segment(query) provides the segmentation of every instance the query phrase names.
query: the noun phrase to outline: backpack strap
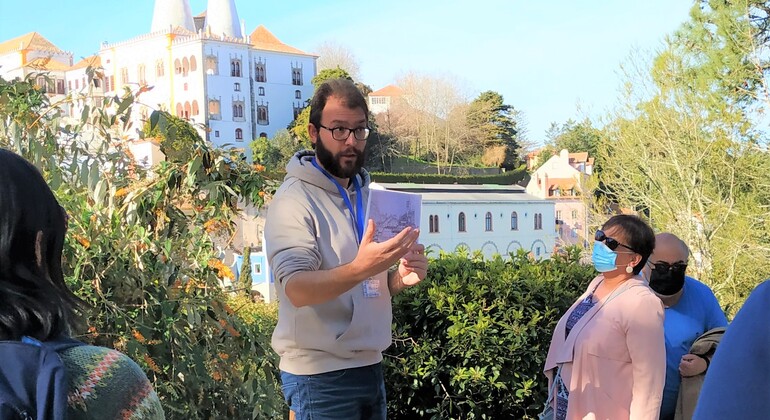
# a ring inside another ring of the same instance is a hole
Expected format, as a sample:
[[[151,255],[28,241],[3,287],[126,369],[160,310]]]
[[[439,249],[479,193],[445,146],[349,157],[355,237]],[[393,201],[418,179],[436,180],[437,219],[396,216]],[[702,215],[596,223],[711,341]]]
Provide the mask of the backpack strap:
[[[56,353],[60,353],[70,348],[75,347],[86,345],[86,343],[66,337],[63,337],[53,340],[42,342],[36,339],[27,336],[23,336],[21,341],[24,343],[35,345],[39,347],[45,348]]]

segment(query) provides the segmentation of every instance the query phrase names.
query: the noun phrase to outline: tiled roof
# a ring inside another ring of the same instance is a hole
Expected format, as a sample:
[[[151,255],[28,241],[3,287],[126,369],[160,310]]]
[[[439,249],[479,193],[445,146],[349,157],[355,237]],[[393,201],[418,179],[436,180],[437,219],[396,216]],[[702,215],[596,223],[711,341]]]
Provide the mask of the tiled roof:
[[[52,52],[63,53],[63,51],[61,50],[37,32],[31,32],[10,40],[0,43],[0,54],[5,54],[23,49],[48,51]]]
[[[87,57],[81,60],[70,68],[70,70],[74,70],[82,68],[87,68],[88,66],[97,67],[101,67],[101,58],[97,55],[92,55],[94,56]]]
[[[249,41],[255,48],[268,51],[273,51],[293,54],[312,55],[283,43],[274,35],[262,25],[260,25],[253,31],[249,37]]]
[[[548,180],[548,184],[547,188],[550,189],[560,188],[563,190],[567,190],[571,189],[577,185],[576,179],[572,178],[559,178],[555,179],[550,177]]]
[[[577,153],[569,153],[569,158],[570,160],[575,162],[576,163],[580,163],[587,162],[588,158],[588,153],[586,152],[579,152]]]
[[[38,57],[28,62],[25,66],[38,70],[43,70],[66,71],[70,69],[70,65],[52,59],[49,57]]]
[[[397,86],[393,85],[388,85],[376,91],[370,93],[369,96],[377,96],[392,97],[399,96],[403,95],[403,90]]]

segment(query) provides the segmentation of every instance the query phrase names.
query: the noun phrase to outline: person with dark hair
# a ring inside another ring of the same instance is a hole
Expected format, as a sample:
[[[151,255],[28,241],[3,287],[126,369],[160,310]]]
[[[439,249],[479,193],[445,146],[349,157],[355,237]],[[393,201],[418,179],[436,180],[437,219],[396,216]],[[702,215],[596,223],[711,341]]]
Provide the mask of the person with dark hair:
[[[417,284],[427,276],[427,264],[423,245],[417,243],[419,231],[408,226],[392,239],[379,243],[373,241],[375,227],[373,221],[366,221],[363,203],[367,202],[370,179],[368,172],[363,168],[365,143],[369,133],[366,99],[349,79],[335,79],[321,83],[312,99],[308,130],[315,151],[299,151],[288,164],[286,178],[269,205],[265,230],[266,252],[275,277],[279,303],[279,317],[272,339],[272,346],[279,355],[282,385],[285,400],[298,419],[383,419],[387,417],[384,381],[381,363],[382,353],[392,342],[392,318],[391,297],[406,288]]]
[[[46,343],[71,340],[71,336],[78,323],[78,317],[86,305],[67,288],[62,274],[62,251],[67,227],[66,214],[38,170],[31,164],[11,151],[0,149],[0,301],[0,341],[28,343],[41,347]],[[128,357],[114,350],[78,343],[58,353],[63,364],[68,388],[67,403],[67,419],[107,419],[122,418],[145,419],[163,419],[164,415],[159,399],[141,368]],[[7,383],[9,378],[0,378],[0,382]]]
[[[661,233],[656,236],[655,249],[642,273],[649,281],[650,287],[663,302],[665,309],[664,327],[667,362],[666,377],[660,416],[660,420],[673,420],[678,410],[677,418],[691,418],[699,390],[694,389],[695,381],[688,379],[689,389],[680,396],[680,386],[682,379],[705,375],[713,349],[707,354],[693,354],[690,350],[695,341],[705,333],[715,328],[727,326],[727,320],[714,294],[708,286],[685,274],[689,257],[689,249],[681,239],[670,233]]]
[[[553,334],[544,370],[549,382],[549,399],[541,418],[556,419],[613,419],[658,420],[666,368],[663,322],[664,312],[662,303],[639,274],[655,248],[655,234],[641,218],[630,215],[618,215],[611,218],[596,232],[592,255],[593,266],[600,274],[589,285],[587,289],[560,319]]]

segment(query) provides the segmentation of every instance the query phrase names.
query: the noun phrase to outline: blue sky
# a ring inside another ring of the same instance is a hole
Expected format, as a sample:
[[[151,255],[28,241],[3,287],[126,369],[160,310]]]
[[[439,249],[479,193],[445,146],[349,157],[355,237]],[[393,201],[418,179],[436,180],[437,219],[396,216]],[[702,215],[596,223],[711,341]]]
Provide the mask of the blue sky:
[[[506,102],[524,112],[530,140],[541,141],[551,122],[564,123],[568,118],[600,117],[617,102],[622,81],[619,75],[619,67],[632,51],[659,49],[665,36],[677,29],[687,18],[692,1],[672,0],[623,1],[619,0],[548,0],[423,0],[357,1],[339,0],[313,1],[235,0],[240,18],[245,20],[248,33],[261,23],[285,43],[309,52],[324,41],[331,40],[347,46],[360,61],[362,81],[377,89],[393,82],[408,71],[457,77],[472,96],[486,90],[500,91]],[[6,40],[35,30],[61,48],[74,53],[76,59],[96,53],[102,41],[120,41],[148,32],[151,24],[154,0],[88,2],[65,0],[37,0],[31,8],[30,3],[16,0],[0,0],[0,40]],[[189,0],[193,13],[198,14],[206,8],[206,0]]]

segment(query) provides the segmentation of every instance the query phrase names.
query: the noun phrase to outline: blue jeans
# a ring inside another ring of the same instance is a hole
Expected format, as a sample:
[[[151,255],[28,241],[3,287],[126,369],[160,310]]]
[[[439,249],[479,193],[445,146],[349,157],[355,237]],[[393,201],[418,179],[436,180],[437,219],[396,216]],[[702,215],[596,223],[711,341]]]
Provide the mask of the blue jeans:
[[[313,420],[362,419],[383,420],[387,419],[386,400],[383,374],[381,363],[375,365],[341,370],[313,375],[296,375],[281,371],[282,390],[286,401],[290,408],[295,414],[297,420]]]

